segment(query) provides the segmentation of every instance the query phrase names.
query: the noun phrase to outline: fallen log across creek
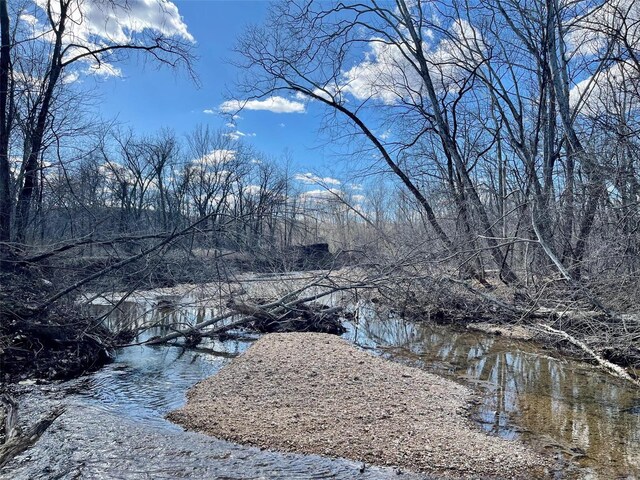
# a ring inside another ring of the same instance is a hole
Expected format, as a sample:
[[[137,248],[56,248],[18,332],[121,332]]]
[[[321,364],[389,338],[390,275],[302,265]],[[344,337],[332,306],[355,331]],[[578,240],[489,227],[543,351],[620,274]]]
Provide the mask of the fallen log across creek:
[[[357,288],[371,288],[364,284],[351,284],[347,286],[332,286],[321,292],[303,297],[298,296],[310,288],[320,286],[317,279],[303,287],[287,294],[275,301],[263,304],[253,304],[232,300],[227,303],[228,311],[211,319],[199,323],[189,328],[175,331],[163,336],[153,337],[149,340],[131,345],[156,345],[171,342],[180,338],[191,339],[206,336],[210,337],[225,333],[232,329],[250,327],[260,332],[291,331],[311,331],[340,334],[345,331],[337,318],[343,307],[326,307],[314,301],[340,292]],[[245,316],[234,322],[206,331],[206,329],[238,315]],[[302,319],[297,324],[295,319]]]
[[[293,331],[311,331],[341,334],[345,331],[339,319],[343,307],[328,307],[314,301],[342,291],[377,288],[374,282],[352,284],[340,286],[323,284],[327,277],[322,276],[272,302],[267,303],[243,301],[232,299],[225,304],[229,310],[216,317],[165,335],[151,338],[145,341],[123,346],[167,344],[183,337],[185,347],[196,346],[203,337],[216,337],[222,340],[228,332],[237,329],[247,329],[262,333]],[[624,367],[607,360],[594,349],[568,332],[551,327],[546,322],[561,317],[565,319],[575,318],[579,319],[585,316],[596,316],[600,313],[583,310],[576,311],[558,310],[535,305],[527,307],[509,305],[495,297],[490,293],[481,292],[480,297],[500,311],[507,312],[511,319],[501,325],[516,325],[532,333],[526,337],[535,337],[534,332],[542,333],[562,339],[582,351],[589,359],[612,375],[640,386],[640,381],[629,373]],[[320,292],[301,298],[304,292],[314,287],[324,289]],[[479,292],[465,283],[456,280],[452,283],[460,283],[473,293]],[[225,323],[229,318],[235,321]],[[444,280],[452,280],[446,276]],[[526,318],[530,321],[522,323]]]
[[[231,301],[226,305],[235,311],[248,316],[251,320],[247,324],[260,333],[289,332],[295,331],[299,332],[308,331],[323,333],[330,333],[340,335],[346,331],[338,317],[344,307],[328,307],[314,302],[304,303],[282,309],[278,309],[274,312],[264,309],[262,305]]]

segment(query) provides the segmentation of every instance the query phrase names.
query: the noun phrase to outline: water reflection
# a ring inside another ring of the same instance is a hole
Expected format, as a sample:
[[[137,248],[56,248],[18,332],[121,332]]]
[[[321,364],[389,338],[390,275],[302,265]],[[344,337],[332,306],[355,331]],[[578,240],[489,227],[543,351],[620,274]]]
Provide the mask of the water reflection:
[[[239,340],[215,341],[207,340],[197,349],[186,350],[176,346],[137,346],[125,348],[118,352],[116,362],[86,377],[62,384],[58,388],[74,393],[63,396],[67,411],[25,455],[17,457],[8,465],[0,469],[0,478],[16,480],[89,478],[93,479],[206,478],[246,480],[261,478],[295,480],[336,479],[391,480],[399,477],[395,469],[369,466],[362,472],[362,463],[318,456],[272,452],[230,443],[197,433],[185,431],[163,419],[166,413],[184,404],[186,392],[192,385],[214,373],[233,357],[244,351],[255,337],[246,336]],[[145,331],[142,337],[163,334],[175,328],[174,321],[191,324],[218,315],[211,310],[191,305],[172,310],[159,311],[142,302],[125,302],[106,321],[114,329],[131,326],[143,326],[152,323],[154,327]],[[45,397],[26,403],[23,413],[37,405],[46,411],[54,407],[46,405],[50,400]],[[426,480],[426,476],[406,473],[402,477],[408,480]],[[99,314],[103,306],[97,306],[95,312]]]
[[[534,345],[470,331],[457,331],[451,328],[409,322],[391,313],[381,315],[374,305],[361,303],[355,307],[356,319],[349,325],[345,338],[390,358],[480,387],[479,403],[474,418],[485,431],[510,439],[521,438],[556,453],[560,461],[558,478],[635,478],[640,476],[640,392],[582,363],[561,359]],[[185,350],[175,347],[130,347],[119,353],[118,362],[91,376],[84,395],[101,408],[153,423],[164,428],[175,428],[163,420],[164,414],[183,403],[186,390],[197,381],[214,373],[230,358],[244,351],[255,337],[248,336],[241,340],[220,341],[205,339],[197,350]],[[132,326],[138,328],[150,326],[143,331],[143,339],[214,318],[221,313],[194,296],[159,309],[155,301],[124,301],[107,319],[108,325],[115,330]],[[104,313],[108,307],[97,305],[93,313]]]
[[[80,392],[91,404],[111,412],[119,412],[131,418],[169,428],[178,428],[162,419],[168,412],[183,405],[185,400],[185,393],[192,385],[216,372],[224,363],[224,358],[185,350],[175,347],[151,347],[139,346],[125,349],[118,356],[118,361],[104,368],[87,378]]]
[[[480,386],[482,393],[475,417],[484,430],[508,438],[522,438],[559,454],[562,467],[561,478],[638,478],[640,474],[640,393],[633,388],[583,363],[554,357],[544,350],[530,344],[482,334],[429,325],[408,323],[390,314],[388,321],[383,321],[370,314],[361,316],[358,332],[361,341],[369,345],[378,344],[385,355],[409,364]],[[355,328],[349,334],[355,339]]]
[[[176,346],[149,346],[137,345],[120,349],[117,353],[117,361],[85,378],[79,392],[91,405],[112,413],[117,413],[163,428],[180,429],[163,419],[166,414],[184,404],[186,391],[197,382],[213,374],[230,359],[242,353],[255,338],[248,335],[241,339],[222,341],[205,338],[196,349],[186,349]],[[164,304],[160,309],[155,301],[123,301],[114,310],[111,305],[93,304],[89,307],[92,314],[98,316],[108,314],[104,320],[105,325],[114,332],[133,329],[140,332],[135,341],[140,342],[157,335],[163,335],[178,328],[183,329],[219,315],[218,309],[210,308],[198,304],[193,297],[185,297],[184,301],[169,308]]]

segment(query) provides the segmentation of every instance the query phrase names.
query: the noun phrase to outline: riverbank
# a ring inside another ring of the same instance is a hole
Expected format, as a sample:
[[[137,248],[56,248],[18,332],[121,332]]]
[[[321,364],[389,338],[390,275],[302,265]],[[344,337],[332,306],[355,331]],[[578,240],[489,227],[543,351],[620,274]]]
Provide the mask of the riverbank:
[[[31,379],[65,379],[72,378],[97,369],[112,360],[114,337],[96,318],[84,314],[76,305],[69,301],[46,302],[57,292],[57,285],[42,276],[40,272],[25,269],[12,273],[0,273],[0,392],[4,382],[14,382]]]
[[[471,390],[456,383],[420,370],[384,360],[361,351],[340,338],[321,334],[269,334],[259,340],[244,354],[220,370],[218,374],[198,384],[189,392],[187,406],[168,415],[170,419],[188,428],[229,440],[264,448],[295,452],[350,458],[368,464],[391,465],[410,470],[456,478],[542,478],[549,461],[516,441],[508,441],[482,433],[466,416],[473,397]]]

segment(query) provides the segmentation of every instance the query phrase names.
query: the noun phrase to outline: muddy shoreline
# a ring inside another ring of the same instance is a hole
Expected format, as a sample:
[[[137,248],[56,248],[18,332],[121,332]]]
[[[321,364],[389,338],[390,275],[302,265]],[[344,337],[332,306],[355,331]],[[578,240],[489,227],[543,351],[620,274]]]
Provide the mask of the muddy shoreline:
[[[188,428],[221,438],[263,448],[349,458],[364,463],[398,466],[403,469],[452,478],[544,478],[550,461],[517,441],[507,441],[481,432],[468,418],[468,411],[473,395],[471,390],[449,380],[367,354],[336,337],[322,334],[268,334],[215,375],[199,383],[189,392],[187,405],[169,415],[170,419]]]

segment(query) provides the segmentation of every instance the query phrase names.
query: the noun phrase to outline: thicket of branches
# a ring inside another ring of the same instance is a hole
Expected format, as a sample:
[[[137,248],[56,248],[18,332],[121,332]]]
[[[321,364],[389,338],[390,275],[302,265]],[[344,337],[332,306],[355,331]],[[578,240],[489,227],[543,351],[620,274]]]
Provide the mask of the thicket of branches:
[[[16,3],[0,0],[0,268],[11,272],[56,259],[112,258],[50,295],[45,306],[134,261],[157,267],[174,252],[184,255],[181,267],[211,252],[218,256],[241,252],[248,258],[272,260],[277,252],[286,261],[288,246],[328,241],[333,250],[354,251],[379,271],[396,272],[398,291],[442,277],[463,281],[482,298],[494,295],[487,290],[503,285],[514,298],[501,297],[500,302],[525,299],[531,309],[551,298],[563,309],[572,301],[617,321],[626,332],[639,330],[619,320],[615,309],[633,308],[640,262],[640,179],[638,174],[640,118],[640,7],[632,0],[535,0],[340,2],[287,1],[273,4],[266,24],[249,28],[237,45],[245,80],[236,90],[243,100],[283,95],[325,109],[324,131],[329,141],[347,145],[363,164],[365,174],[343,181],[291,171],[289,158],[267,158],[229,132],[200,127],[184,138],[167,129],[146,137],[99,123],[85,107],[87,95],[74,80],[88,69],[113,68],[122,57],[139,56],[169,67],[190,67],[193,39],[184,31],[170,34],[150,28],[97,39],[78,30],[89,7],[106,14],[130,11],[129,2],[66,0]]]
[[[638,267],[638,183],[640,72],[640,10],[636,2],[621,0],[564,2],[545,0],[524,3],[515,0],[411,2],[399,0],[391,2],[283,2],[274,7],[268,24],[251,29],[237,46],[248,73],[245,94],[263,97],[287,91],[327,108],[327,126],[348,129],[407,192],[424,224],[424,234],[438,241],[441,259],[453,260],[483,284],[488,270],[496,270],[502,283],[521,286],[556,274],[577,288],[581,282],[636,274]]]

